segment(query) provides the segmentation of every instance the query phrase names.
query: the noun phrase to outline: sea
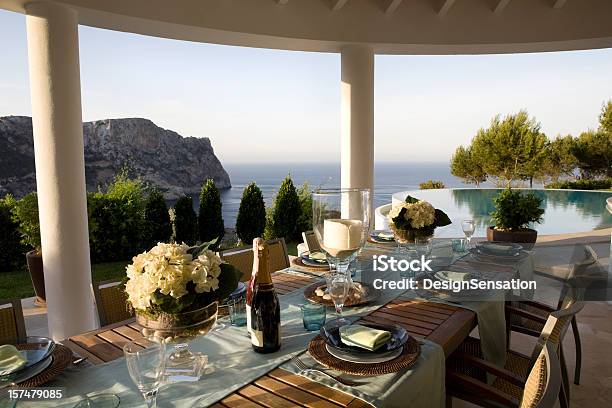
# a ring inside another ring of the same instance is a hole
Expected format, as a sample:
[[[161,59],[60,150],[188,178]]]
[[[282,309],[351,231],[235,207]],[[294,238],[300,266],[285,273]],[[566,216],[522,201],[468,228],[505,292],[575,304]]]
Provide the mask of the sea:
[[[297,188],[307,181],[312,188],[335,188],[340,187],[340,163],[284,163],[264,164],[223,164],[229,174],[232,188],[221,191],[223,217],[226,228],[234,228],[240,203],[244,188],[251,182],[256,182],[262,191],[267,206],[271,206],[280,185],[286,176],[290,175]],[[373,199],[374,207],[391,202],[391,195],[396,192],[418,189],[420,183],[431,179],[441,181],[448,187],[469,187],[458,178],[451,175],[448,162],[442,163],[376,163],[375,168],[375,186]]]

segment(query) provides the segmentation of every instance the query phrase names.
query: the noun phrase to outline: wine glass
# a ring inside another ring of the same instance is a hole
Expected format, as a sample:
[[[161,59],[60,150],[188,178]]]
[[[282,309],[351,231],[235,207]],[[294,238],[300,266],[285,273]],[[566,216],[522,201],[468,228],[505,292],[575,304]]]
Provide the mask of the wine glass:
[[[342,314],[342,310],[352,284],[350,276],[345,273],[332,272],[326,275],[326,279],[328,287],[328,292],[330,295],[334,304],[336,312],[338,315],[338,322],[343,322]]]
[[[120,400],[118,396],[114,394],[99,394],[97,395],[89,396],[82,400],[77,403],[73,408],[116,408],[120,405]]]
[[[364,245],[369,232],[370,212],[370,189],[322,189],[313,192],[313,230],[321,248],[325,253],[331,269],[347,275],[349,264],[357,255],[359,251]]]
[[[156,407],[156,401],[157,393],[163,378],[166,358],[165,353],[165,343],[154,343],[145,349],[133,342],[127,342],[123,348],[125,357],[130,376],[142,394],[144,398],[148,408],[152,408]]]
[[[471,219],[466,219],[468,220],[463,220],[461,224],[462,225],[462,229],[467,239],[468,244],[468,248],[469,247],[471,239],[475,231],[475,221]]]

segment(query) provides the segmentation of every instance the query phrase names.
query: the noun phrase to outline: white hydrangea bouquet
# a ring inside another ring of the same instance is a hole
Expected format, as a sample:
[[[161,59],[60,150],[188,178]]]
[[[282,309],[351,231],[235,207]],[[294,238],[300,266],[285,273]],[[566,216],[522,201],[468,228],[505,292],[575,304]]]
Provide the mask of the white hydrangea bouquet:
[[[446,213],[441,210],[434,208],[430,203],[408,196],[403,203],[393,205],[388,215],[389,224],[395,236],[396,240],[400,243],[414,242],[416,237],[428,236],[432,236],[436,227],[445,226],[451,224],[451,221]]]
[[[208,249],[212,242],[200,246],[190,247],[184,244],[168,243],[159,243],[153,248],[134,257],[132,264],[127,266],[125,288],[129,303],[136,313],[139,319],[146,319],[147,323],[157,320],[161,328],[175,326],[183,323],[187,324],[204,315],[196,312],[225,299],[237,288],[240,272],[230,265],[223,262],[217,254]],[[216,306],[214,312],[216,316]]]

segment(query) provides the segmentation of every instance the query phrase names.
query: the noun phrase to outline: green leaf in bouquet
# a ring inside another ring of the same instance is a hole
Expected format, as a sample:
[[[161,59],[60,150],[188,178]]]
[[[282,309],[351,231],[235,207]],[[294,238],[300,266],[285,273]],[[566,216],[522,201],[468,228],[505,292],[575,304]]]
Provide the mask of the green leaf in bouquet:
[[[436,227],[447,226],[445,225],[450,225],[452,222],[446,213],[441,210],[437,209],[435,209],[435,217],[434,224]]]
[[[187,250],[188,255],[189,253],[193,258],[197,258],[202,252],[209,249],[212,245],[216,244],[219,238],[217,237],[210,241],[202,243],[202,244],[191,247]]]
[[[420,200],[411,196],[407,195],[405,201],[406,203],[413,204],[419,202]]]
[[[242,275],[240,271],[230,264],[225,263],[220,265],[221,273],[218,278],[219,280],[219,288],[215,292],[217,295],[217,300],[221,302],[229,297],[229,296],[237,287],[239,282]]]

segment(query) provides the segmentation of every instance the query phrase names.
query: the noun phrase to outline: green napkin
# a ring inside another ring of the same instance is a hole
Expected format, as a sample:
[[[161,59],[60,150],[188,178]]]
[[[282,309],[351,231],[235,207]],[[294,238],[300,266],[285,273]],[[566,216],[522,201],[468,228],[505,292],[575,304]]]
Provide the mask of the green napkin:
[[[371,351],[375,351],[387,342],[391,337],[391,333],[387,331],[372,328],[356,324],[344,326],[339,328],[341,340],[346,345],[363,348]]]
[[[6,344],[0,346],[0,376],[7,375],[17,370],[27,363],[27,361],[15,346]]]
[[[460,282],[469,280],[472,276],[471,274],[467,272],[445,271],[440,271],[435,273],[435,275],[438,279],[448,281],[456,281]]]

